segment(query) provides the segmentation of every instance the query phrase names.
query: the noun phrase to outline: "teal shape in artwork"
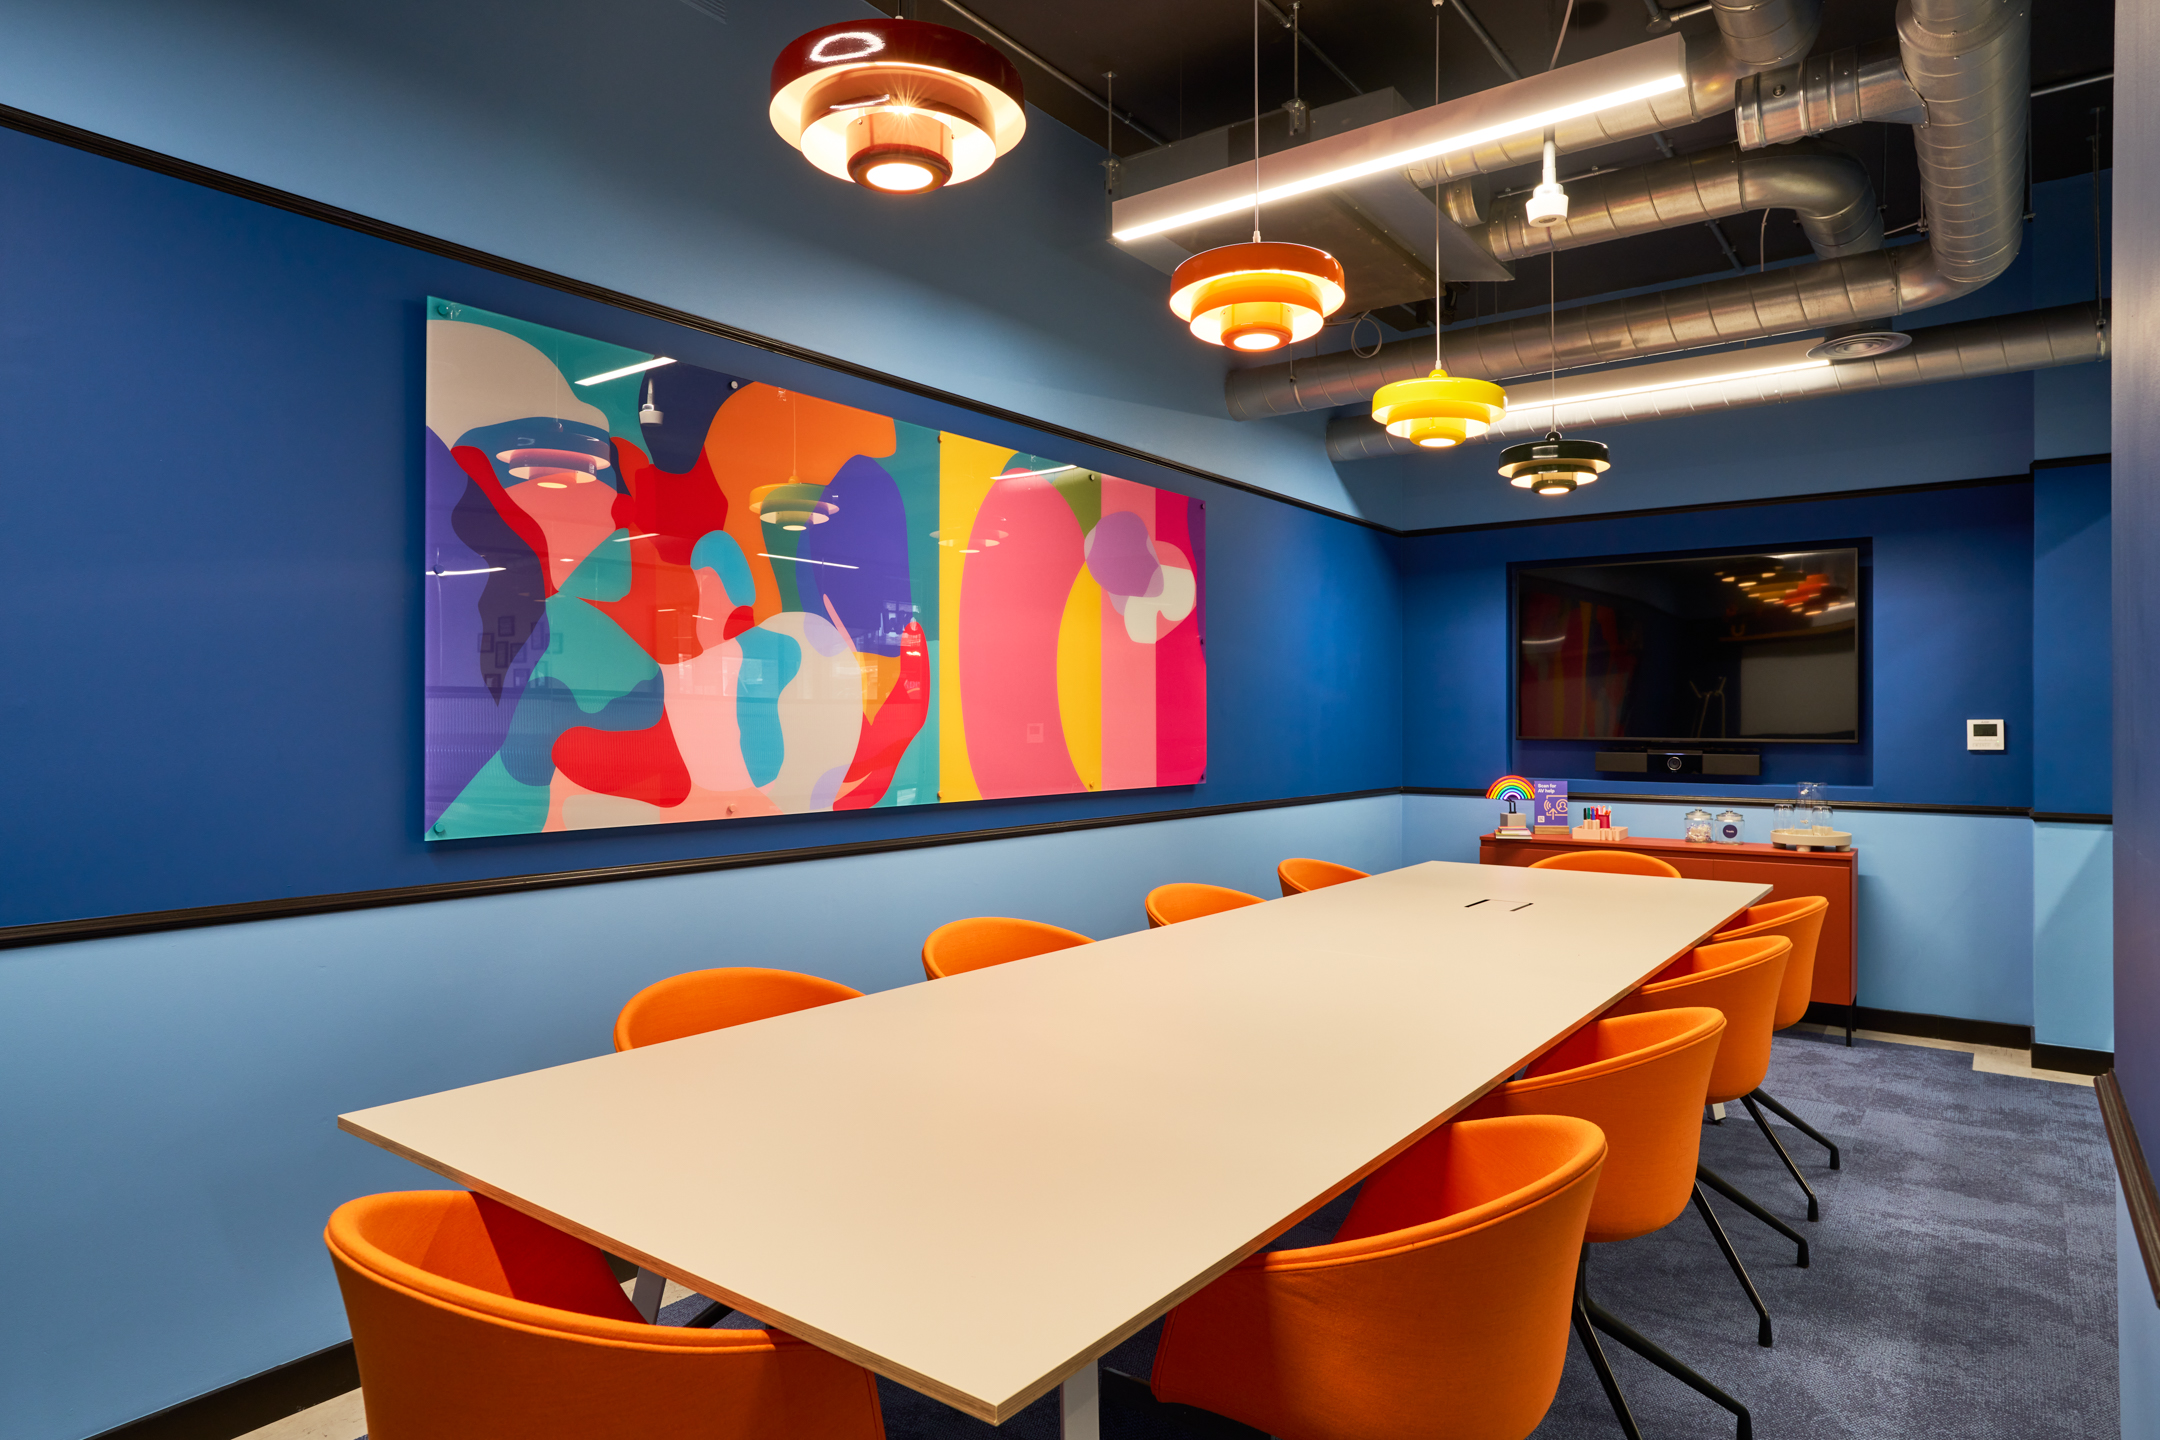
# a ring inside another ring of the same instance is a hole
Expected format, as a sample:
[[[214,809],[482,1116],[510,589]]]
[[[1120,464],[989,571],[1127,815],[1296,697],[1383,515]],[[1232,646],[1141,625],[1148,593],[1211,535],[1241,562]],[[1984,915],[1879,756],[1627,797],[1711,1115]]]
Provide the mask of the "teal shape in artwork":
[[[583,713],[595,714],[611,702],[658,678],[659,668],[654,659],[605,614],[572,594],[568,587],[546,600],[550,640],[547,651],[531,673],[534,686],[551,679],[567,689]]]
[[[571,596],[582,600],[617,601],[628,595],[632,581],[632,563],[629,545],[604,542],[593,547],[562,584],[557,596]],[[629,531],[618,529],[610,538],[610,542],[626,541]]]
[[[778,700],[801,666],[801,646],[792,637],[755,627],[736,637],[743,657],[738,675],[738,723],[742,756],[752,786],[766,786],[779,776],[785,756],[785,741],[778,713]]]
[[[432,840],[536,832],[545,826],[550,804],[550,785],[527,785],[512,777],[499,754],[490,758],[430,828],[425,838]]]
[[[724,587],[731,602],[736,606],[753,605],[756,597],[754,577],[739,544],[724,530],[712,530],[698,540],[691,556],[691,569],[708,568],[714,570]]]

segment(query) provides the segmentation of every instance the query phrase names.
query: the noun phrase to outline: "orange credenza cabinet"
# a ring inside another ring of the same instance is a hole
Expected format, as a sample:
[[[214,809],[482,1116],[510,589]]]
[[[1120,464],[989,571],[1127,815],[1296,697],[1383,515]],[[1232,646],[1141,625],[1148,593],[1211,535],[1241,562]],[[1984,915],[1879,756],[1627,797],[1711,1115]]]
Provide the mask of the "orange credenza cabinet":
[[[1632,838],[1613,842],[1579,841],[1563,836],[1505,839],[1489,834],[1480,837],[1479,863],[1524,866],[1554,854],[1611,846],[1655,855],[1679,869],[1685,878],[1762,883],[1772,886],[1769,901],[1819,895],[1830,901],[1817,951],[1811,999],[1847,1007],[1854,1003],[1856,980],[1856,893],[1857,851],[1785,851],[1766,844],[1704,844],[1672,839]]]

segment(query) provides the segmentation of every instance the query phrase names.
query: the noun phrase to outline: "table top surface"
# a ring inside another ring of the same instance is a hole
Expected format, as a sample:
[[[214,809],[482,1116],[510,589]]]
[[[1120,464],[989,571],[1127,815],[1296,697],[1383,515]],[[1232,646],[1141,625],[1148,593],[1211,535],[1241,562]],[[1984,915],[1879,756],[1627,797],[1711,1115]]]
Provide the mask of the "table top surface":
[[[977,1417],[1002,1422],[1430,1130],[1766,893],[1768,886],[1433,862],[1232,912],[637,1050],[594,1058],[344,1115],[341,1128]]]

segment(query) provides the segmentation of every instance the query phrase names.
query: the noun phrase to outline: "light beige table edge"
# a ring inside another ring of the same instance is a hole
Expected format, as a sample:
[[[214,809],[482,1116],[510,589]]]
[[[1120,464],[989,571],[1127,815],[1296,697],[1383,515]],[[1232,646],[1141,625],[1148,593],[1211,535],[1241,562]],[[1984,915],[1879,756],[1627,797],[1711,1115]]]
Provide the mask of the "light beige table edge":
[[[1542,1044],[1492,1076],[1459,1105],[1449,1108],[1314,1200],[1128,1320],[1117,1329],[1001,1400],[986,1402],[735,1293],[710,1277],[703,1277],[527,1201],[359,1125],[348,1114],[338,1117],[338,1128],[435,1173],[709,1297],[984,1422],[999,1426],[1057,1387],[1077,1369],[1100,1358],[1200,1290],[1474,1104],[1507,1077],[1516,1073],[1716,930],[1715,925],[1672,954],[1660,960]],[[1730,912],[1735,915],[1770,891],[1758,885],[1756,897]]]

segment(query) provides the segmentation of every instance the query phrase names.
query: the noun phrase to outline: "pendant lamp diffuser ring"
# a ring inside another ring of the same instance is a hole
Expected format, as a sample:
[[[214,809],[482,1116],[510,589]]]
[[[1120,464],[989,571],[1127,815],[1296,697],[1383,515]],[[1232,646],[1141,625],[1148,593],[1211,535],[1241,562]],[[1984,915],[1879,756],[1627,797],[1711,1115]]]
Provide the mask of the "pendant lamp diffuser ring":
[[[1501,387],[1485,380],[1452,376],[1437,368],[1428,375],[1391,383],[1373,395],[1372,417],[1392,435],[1410,440],[1424,448],[1446,448],[1483,435],[1505,413],[1506,395]]]
[[[1174,273],[1170,308],[1200,340],[1250,351],[1268,350],[1307,339],[1319,332],[1326,317],[1341,308],[1346,296],[1345,274],[1339,261],[1325,250],[1293,243],[1256,241],[1219,247],[1188,258]]]
[[[1541,440],[1521,443],[1502,450],[1498,473],[1518,488],[1530,489],[1541,495],[1561,496],[1594,481],[1611,466],[1610,449],[1600,442],[1566,439],[1551,431]]]

